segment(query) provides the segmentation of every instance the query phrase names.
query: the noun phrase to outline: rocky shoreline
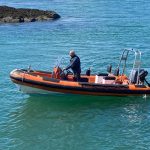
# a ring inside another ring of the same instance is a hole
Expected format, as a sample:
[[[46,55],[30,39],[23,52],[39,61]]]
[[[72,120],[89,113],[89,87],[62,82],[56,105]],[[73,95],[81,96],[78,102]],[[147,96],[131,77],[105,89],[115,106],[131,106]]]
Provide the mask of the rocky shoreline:
[[[60,15],[53,11],[46,11],[37,9],[33,9],[19,8],[17,9],[12,7],[4,6],[0,6],[0,23],[18,23],[29,22],[42,21],[51,20],[55,20],[60,18]]]

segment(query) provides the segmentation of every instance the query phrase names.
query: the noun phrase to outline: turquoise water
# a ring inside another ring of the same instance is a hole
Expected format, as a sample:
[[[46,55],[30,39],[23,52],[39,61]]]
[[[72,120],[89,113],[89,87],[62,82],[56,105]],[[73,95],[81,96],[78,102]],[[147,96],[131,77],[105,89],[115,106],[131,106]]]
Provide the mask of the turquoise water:
[[[52,69],[58,57],[64,57],[69,60],[68,51],[73,48],[81,58],[83,73],[88,67],[92,67],[92,72],[94,73],[106,70],[106,66],[111,63],[115,67],[118,62],[119,56],[122,48],[136,48],[141,50],[143,55],[143,61],[142,65],[150,72],[150,54],[149,50],[150,44],[150,4],[148,0],[126,0],[122,1],[118,0],[84,0],[80,1],[70,0],[63,1],[55,0],[52,1],[48,0],[28,0],[24,1],[20,0],[1,0],[0,5],[7,5],[17,7],[23,7],[55,10],[63,17],[57,21],[49,22],[41,22],[18,24],[0,24],[0,56],[1,60],[0,73],[0,97],[0,149],[21,150],[32,149],[79,150],[112,150],[127,150],[139,149],[137,150],[149,149],[150,145],[150,101],[149,96],[146,100],[142,97],[97,97],[62,95],[40,96],[39,95],[31,96],[20,93],[17,89],[11,82],[9,78],[10,71],[16,68],[26,68],[31,64],[33,69],[50,70]],[[131,61],[128,66],[131,68]]]

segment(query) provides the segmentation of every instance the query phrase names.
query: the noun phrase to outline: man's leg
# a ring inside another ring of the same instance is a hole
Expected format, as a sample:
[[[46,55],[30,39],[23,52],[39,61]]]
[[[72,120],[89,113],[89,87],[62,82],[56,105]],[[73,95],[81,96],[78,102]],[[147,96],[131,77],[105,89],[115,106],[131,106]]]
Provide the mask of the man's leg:
[[[76,77],[77,82],[80,82],[80,73],[78,73],[77,72]]]
[[[74,73],[74,81],[80,82],[80,73]]]

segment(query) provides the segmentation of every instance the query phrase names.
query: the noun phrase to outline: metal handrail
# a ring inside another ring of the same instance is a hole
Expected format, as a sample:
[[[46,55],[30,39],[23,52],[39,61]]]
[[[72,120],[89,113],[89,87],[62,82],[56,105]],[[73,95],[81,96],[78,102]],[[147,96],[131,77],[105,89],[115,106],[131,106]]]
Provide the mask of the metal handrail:
[[[128,49],[124,49],[119,62],[118,67],[119,69],[122,62],[123,60],[124,62],[123,68],[122,75],[125,73],[126,65],[127,60],[129,52],[133,52],[135,56],[134,63],[133,61],[133,66],[131,72],[135,69],[139,70],[138,71],[137,79],[136,84],[140,84],[138,83],[139,81],[139,76],[141,64],[141,54],[140,50]]]

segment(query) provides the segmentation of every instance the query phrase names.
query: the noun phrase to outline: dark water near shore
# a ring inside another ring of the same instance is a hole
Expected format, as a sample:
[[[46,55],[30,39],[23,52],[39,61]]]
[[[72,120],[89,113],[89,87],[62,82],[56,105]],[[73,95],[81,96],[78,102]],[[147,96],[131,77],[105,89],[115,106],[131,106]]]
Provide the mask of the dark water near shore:
[[[93,74],[94,73],[106,70],[106,65],[112,63],[114,69],[118,61],[122,48],[136,48],[141,50],[143,55],[143,67],[150,71],[150,53],[149,49],[150,45],[150,4],[148,0],[126,0],[122,1],[118,0],[96,0],[82,1],[68,0],[64,1],[52,0],[46,0],[42,1],[36,0],[28,0],[24,1],[18,0],[1,0],[0,5],[7,5],[17,7],[37,8],[54,10],[59,13],[62,17],[61,19],[53,22],[40,22],[20,24],[0,24],[0,56],[1,60],[0,73],[0,131],[0,149],[21,149],[32,149],[79,150],[120,149],[126,149],[130,150],[137,149],[149,149],[150,145],[150,98],[145,99],[142,97],[96,97],[84,96],[60,95],[42,96],[38,95],[32,96],[20,93],[17,89],[11,82],[9,78],[9,72],[16,68],[26,68],[31,64],[34,69],[51,70],[55,63],[57,58],[63,56],[68,59],[68,51],[72,48],[76,50],[77,54],[81,57],[83,72],[89,67],[92,67]],[[128,66],[131,68],[131,61]]]

